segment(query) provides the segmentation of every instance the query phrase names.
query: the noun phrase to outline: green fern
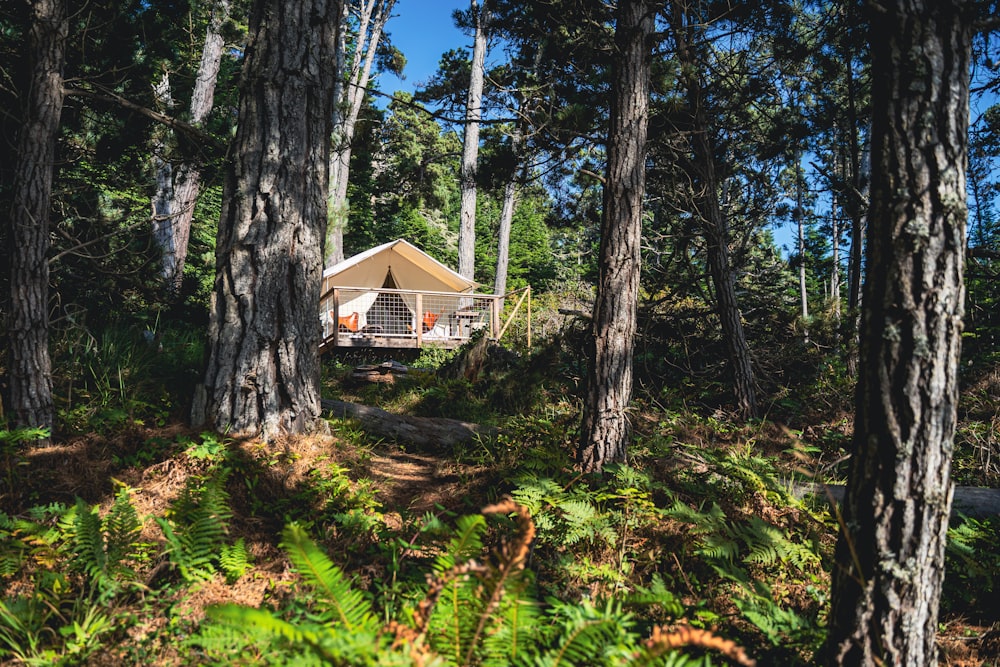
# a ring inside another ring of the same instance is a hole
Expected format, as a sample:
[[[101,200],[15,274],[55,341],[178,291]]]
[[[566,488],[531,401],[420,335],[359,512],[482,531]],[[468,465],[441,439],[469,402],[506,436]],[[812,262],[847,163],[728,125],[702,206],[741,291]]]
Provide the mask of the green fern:
[[[679,618],[684,614],[684,607],[681,601],[674,592],[669,589],[660,574],[654,574],[648,586],[636,585],[635,590],[624,599],[628,606],[655,607],[660,607],[668,617]]]
[[[155,519],[162,529],[167,544],[166,553],[185,581],[195,581],[207,579],[213,575],[228,533],[228,521],[231,516],[225,484],[229,471],[219,467],[207,479],[191,478],[178,498],[172,505],[167,517]]]
[[[678,652],[646,654],[634,620],[623,604],[660,604],[668,613],[680,615],[681,606],[659,578],[630,599],[609,599],[597,606],[585,600],[578,603],[549,599],[544,606],[537,602],[530,572],[523,569],[535,528],[528,511],[508,500],[484,509],[484,513],[513,516],[517,526],[513,539],[501,542],[491,555],[484,555],[484,537],[489,526],[482,516],[460,518],[431,567],[425,594],[412,608],[402,610],[399,619],[382,626],[374,611],[374,601],[353,587],[345,574],[310,540],[303,527],[291,523],[283,533],[282,545],[310,593],[306,610],[278,612],[227,605],[209,609],[209,620],[191,641],[206,659],[217,664],[261,662],[296,664],[385,665],[452,665],[561,667],[641,664],[646,665],[709,665],[708,658],[689,659]]]
[[[114,503],[103,521],[99,516],[97,506],[89,507],[82,499],[78,499],[73,511],[67,517],[72,526],[71,537],[71,547],[75,556],[74,567],[85,572],[101,599],[105,599],[117,593],[125,583],[134,578],[134,571],[129,565],[129,560],[134,557],[138,545],[137,538],[142,525],[133,505],[128,487],[122,486],[116,494]]]
[[[435,560],[434,569],[439,574],[449,571],[460,562],[481,556],[483,548],[482,536],[486,527],[485,518],[480,514],[462,516],[457,519],[454,533],[448,542],[443,552],[439,554]]]
[[[539,667],[590,666],[622,664],[628,661],[638,641],[633,617],[623,611],[619,603],[609,600],[601,609],[585,601],[574,605],[550,598],[548,601],[552,623],[550,634],[545,640],[545,648],[534,663]]]
[[[76,556],[75,563],[87,573],[97,588],[101,590],[107,590],[113,587],[115,582],[108,574],[107,561],[103,531],[96,506],[91,508],[83,500],[78,498],[73,519],[73,550]]]
[[[142,524],[137,511],[131,501],[131,489],[125,485],[121,485],[115,497],[115,501],[103,521],[102,526],[106,540],[105,546],[107,561],[113,574],[133,574],[132,570],[127,566],[127,560],[133,557],[138,546],[137,539],[142,529]]]
[[[285,528],[281,545],[286,551],[293,564],[302,577],[304,582],[318,594],[316,605],[326,612],[333,622],[341,625],[349,632],[373,632],[377,627],[376,617],[373,612],[371,603],[361,592],[354,589],[344,574],[309,538],[305,530],[298,524],[292,523]]]
[[[283,532],[282,545],[306,586],[313,590],[311,611],[307,619],[299,622],[287,621],[270,612],[233,605],[217,606],[209,609],[209,615],[222,629],[208,629],[192,641],[204,649],[217,652],[225,648],[244,647],[249,643],[264,647],[275,645],[284,659],[293,664],[380,664],[375,658],[384,648],[384,641],[378,634],[379,627],[371,603],[364,594],[353,588],[346,576],[310,539],[302,527],[292,522]],[[224,662],[228,653],[223,652],[219,657]]]
[[[219,558],[219,562],[220,568],[225,575],[228,583],[232,583],[239,579],[249,568],[251,563],[251,559],[246,547],[244,538],[240,537],[231,545],[224,544],[220,547]]]
[[[946,583],[943,604],[959,609],[979,609],[992,603],[1000,576],[1000,556],[997,552],[996,546],[1000,532],[1000,526],[995,518],[979,519],[962,516],[948,531],[948,539],[946,549]]]
[[[819,566],[821,560],[813,544],[805,544],[789,539],[787,532],[755,516],[739,520],[730,520],[719,506],[713,502],[708,510],[700,511],[693,509],[677,501],[667,512],[672,519],[691,524],[691,533],[698,538],[696,553],[711,560],[733,560],[741,556],[742,562],[764,567],[777,565],[794,567],[800,571]]]
[[[592,546],[601,545],[613,545],[619,537],[614,524],[616,516],[601,506],[616,496],[602,491],[593,492],[583,487],[566,489],[552,479],[529,477],[518,480],[517,487],[512,493],[512,497],[530,511],[535,519],[540,536],[561,545],[572,546],[582,543]]]

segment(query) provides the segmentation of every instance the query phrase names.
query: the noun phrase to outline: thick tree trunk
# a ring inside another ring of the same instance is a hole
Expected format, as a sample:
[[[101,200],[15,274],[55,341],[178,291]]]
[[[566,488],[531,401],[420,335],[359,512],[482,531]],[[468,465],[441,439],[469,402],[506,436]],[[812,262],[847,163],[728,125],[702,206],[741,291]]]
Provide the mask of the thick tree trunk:
[[[10,354],[10,411],[15,427],[42,427],[52,430],[54,415],[49,339],[48,266],[50,204],[55,151],[63,103],[63,73],[68,25],[64,0],[37,0],[33,5],[33,17],[30,38],[32,69],[24,119],[19,136],[11,215],[11,240],[16,252],[12,253],[11,280]]]
[[[470,82],[467,97],[463,146],[460,170],[460,185],[461,193],[458,259],[458,272],[465,277],[470,279],[474,278],[475,264],[476,207],[478,159],[480,124],[482,113],[482,95],[484,79],[484,65],[487,42],[486,29],[488,13],[488,0],[484,0],[481,8],[476,0],[471,0],[471,13],[475,23],[474,43]]]
[[[592,322],[593,329],[578,458],[583,472],[599,472],[605,464],[625,460],[630,431],[627,409],[632,395],[634,339],[637,323],[637,305],[640,271],[641,218],[645,187],[645,157],[648,117],[650,66],[650,40],[654,27],[654,10],[646,0],[621,0],[616,11],[615,50],[613,62],[610,123],[607,146],[607,172],[604,187],[599,264],[599,281]]]
[[[359,10],[359,27],[351,69],[346,87],[343,81],[345,77],[343,50],[346,45],[345,37],[347,10],[342,13],[341,37],[336,60],[337,68],[335,75],[333,146],[330,163],[330,190],[328,212],[327,266],[332,266],[344,261],[343,235],[349,213],[348,190],[353,137],[371,73],[378,46],[386,23],[390,17],[395,0],[362,0]]]
[[[963,310],[963,275],[966,217],[965,180],[971,27],[963,13],[973,4],[957,0],[895,0],[873,10],[872,78],[880,82],[873,90],[873,181],[866,256],[867,278],[864,295],[854,443],[842,524],[849,531],[840,535],[835,557],[827,661],[836,665],[932,665],[936,663],[937,608],[944,572],[944,553],[952,488],[949,480],[958,393],[958,368]]]
[[[170,156],[170,140],[173,132],[166,126],[157,126],[153,128],[152,143],[152,157],[154,176],[154,193],[152,199],[152,237],[160,249],[161,255],[161,274],[169,289],[173,290],[176,265],[176,251],[172,209],[174,197],[173,181],[174,171]],[[170,114],[174,105],[169,71],[164,71],[162,78],[152,86],[158,112]]]
[[[268,440],[285,433],[302,433],[319,425],[320,408],[318,348],[321,334],[318,316],[327,200],[331,107],[333,81],[325,69],[334,57],[340,5],[338,0],[311,0],[290,4],[280,0],[259,0],[254,4],[240,98],[238,130],[231,148],[233,159],[226,181],[224,202],[217,243],[217,266],[209,335],[210,356],[205,380],[206,416],[213,428],[239,434],[259,434]],[[193,420],[199,416],[197,400]]]

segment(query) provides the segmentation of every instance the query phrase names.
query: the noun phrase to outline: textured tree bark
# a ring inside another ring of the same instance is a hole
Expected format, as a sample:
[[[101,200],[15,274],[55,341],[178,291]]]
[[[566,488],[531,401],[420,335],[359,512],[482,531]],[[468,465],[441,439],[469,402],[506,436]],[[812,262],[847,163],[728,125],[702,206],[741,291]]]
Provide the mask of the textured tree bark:
[[[648,117],[650,66],[650,44],[655,12],[647,0],[621,0],[616,11],[615,41],[617,46],[613,60],[610,126],[607,145],[607,172],[604,186],[599,265],[599,280],[593,315],[587,382],[578,459],[583,472],[599,472],[605,464],[625,460],[630,431],[627,409],[632,395],[634,339],[637,323],[637,305],[640,270],[641,217],[645,187],[645,157]]]
[[[483,0],[482,6],[475,0],[471,0],[471,11],[475,24],[474,43],[470,82],[467,97],[463,147],[460,170],[460,187],[461,191],[459,236],[458,243],[458,272],[465,277],[470,279],[474,278],[475,266],[476,205],[479,139],[482,110],[482,94],[484,79],[484,65],[487,41],[486,35],[488,11],[488,0]]]
[[[307,432],[320,424],[319,358],[320,324],[318,317],[322,263],[322,246],[325,233],[333,81],[326,68],[334,57],[340,5],[338,0],[307,0],[293,4],[277,0],[257,0],[253,9],[239,105],[239,125],[231,149],[232,160],[226,178],[223,209],[217,240],[216,276],[209,332],[209,360],[205,379],[206,417],[217,430],[272,439],[282,434]],[[192,421],[202,412],[196,400]]]
[[[10,410],[14,426],[52,428],[54,416],[49,338],[49,267],[48,262],[50,205],[55,151],[63,103],[63,73],[68,25],[64,0],[38,0],[33,3],[33,16],[30,38],[32,69],[24,121],[19,134],[11,216],[11,240],[17,251],[12,254],[11,275],[10,362],[9,372],[11,399]]]
[[[953,487],[949,481],[958,392],[958,369],[964,298],[963,275],[966,219],[965,178],[969,89],[970,23],[964,13],[973,5],[959,0],[894,0],[872,11],[872,73],[879,85],[874,87],[872,195],[866,256],[867,278],[864,290],[854,443],[840,535],[835,556],[832,603],[826,660],[833,665],[932,665],[936,663],[937,608],[944,574],[944,552]]]

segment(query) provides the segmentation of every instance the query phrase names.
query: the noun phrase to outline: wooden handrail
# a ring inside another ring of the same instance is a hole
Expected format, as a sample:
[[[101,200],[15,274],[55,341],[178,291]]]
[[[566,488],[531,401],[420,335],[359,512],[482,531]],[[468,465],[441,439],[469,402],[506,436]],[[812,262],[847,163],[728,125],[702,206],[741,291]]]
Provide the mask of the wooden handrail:
[[[530,299],[531,287],[529,286],[512,291],[498,298],[506,298],[515,294],[518,292],[522,292],[521,296],[513,308],[506,322],[497,336],[497,340],[500,340],[514,318],[523,302],[527,298],[529,303],[528,316],[528,339],[530,347]]]

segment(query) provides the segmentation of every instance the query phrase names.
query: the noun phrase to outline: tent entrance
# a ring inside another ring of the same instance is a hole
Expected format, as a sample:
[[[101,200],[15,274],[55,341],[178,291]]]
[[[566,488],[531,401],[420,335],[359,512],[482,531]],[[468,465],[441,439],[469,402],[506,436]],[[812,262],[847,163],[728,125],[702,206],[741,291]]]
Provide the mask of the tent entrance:
[[[386,335],[404,335],[413,331],[414,314],[403,298],[397,291],[397,284],[390,265],[383,281],[382,289],[395,291],[389,292],[379,292],[367,314],[367,326],[369,331]]]

